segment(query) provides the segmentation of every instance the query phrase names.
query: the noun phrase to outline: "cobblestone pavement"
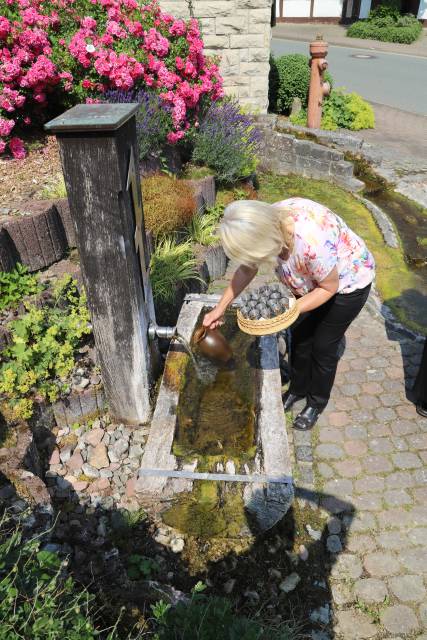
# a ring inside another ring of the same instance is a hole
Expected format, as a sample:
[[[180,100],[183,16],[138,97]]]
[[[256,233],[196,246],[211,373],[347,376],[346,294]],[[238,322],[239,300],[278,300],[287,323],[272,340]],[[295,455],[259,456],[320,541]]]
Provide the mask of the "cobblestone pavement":
[[[372,638],[412,638],[427,640],[427,420],[420,417],[406,395],[405,384],[411,386],[421,358],[422,343],[387,328],[383,320],[364,309],[347,333],[345,353],[340,361],[337,376],[330,403],[312,434],[293,432],[294,447],[299,469],[297,486],[315,487],[321,497],[319,506],[329,513],[329,535],[325,541],[331,560],[331,579],[334,637],[345,640]],[[306,453],[312,444],[312,455]]]
[[[288,422],[296,463],[296,486],[302,489],[315,490],[320,497],[320,510],[328,519],[326,545],[330,559],[330,585],[332,596],[332,637],[341,640],[361,640],[371,638],[380,640],[427,639],[427,421],[417,414],[413,403],[407,397],[419,367],[423,343],[386,321],[378,311],[378,304],[373,296],[347,333],[345,351],[340,361],[330,403],[312,433],[294,431]],[[252,283],[254,289],[272,278],[262,271]],[[223,281],[217,281],[215,290],[221,291],[234,270],[231,264]],[[313,639],[329,640],[331,636],[327,630],[313,633]]]

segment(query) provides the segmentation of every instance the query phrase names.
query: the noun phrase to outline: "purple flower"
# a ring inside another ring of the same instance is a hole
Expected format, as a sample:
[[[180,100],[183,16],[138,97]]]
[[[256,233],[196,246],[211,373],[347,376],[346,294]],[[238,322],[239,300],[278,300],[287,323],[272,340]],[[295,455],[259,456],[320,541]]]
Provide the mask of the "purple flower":
[[[159,153],[165,144],[167,134],[172,128],[171,112],[169,107],[163,103],[157,94],[143,89],[133,91],[111,90],[107,91],[104,95],[105,101],[111,103],[140,103],[140,108],[137,114],[137,120],[136,124],[139,148],[139,154],[141,161],[149,155]]]
[[[255,169],[257,162],[257,155],[261,140],[261,132],[256,126],[252,116],[242,113],[237,100],[225,100],[211,104],[201,123],[195,142],[193,157],[194,162],[202,163],[212,168],[221,182],[232,183],[251,174]]]

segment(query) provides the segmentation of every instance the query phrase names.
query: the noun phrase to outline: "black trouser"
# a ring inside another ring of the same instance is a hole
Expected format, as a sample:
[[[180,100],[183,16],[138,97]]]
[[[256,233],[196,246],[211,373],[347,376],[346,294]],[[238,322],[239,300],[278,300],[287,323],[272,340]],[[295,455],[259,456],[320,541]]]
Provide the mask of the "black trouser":
[[[418,404],[427,404],[427,340],[426,338],[424,346],[421,363],[413,389],[415,397],[415,402]]]
[[[291,327],[291,379],[289,391],[295,395],[306,397],[308,405],[321,410],[325,408],[328,402],[334,381],[339,357],[338,351],[340,343],[348,327],[357,316],[363,307],[368,297],[371,285],[348,294],[335,294],[329,301],[318,308],[301,316],[300,321]]]

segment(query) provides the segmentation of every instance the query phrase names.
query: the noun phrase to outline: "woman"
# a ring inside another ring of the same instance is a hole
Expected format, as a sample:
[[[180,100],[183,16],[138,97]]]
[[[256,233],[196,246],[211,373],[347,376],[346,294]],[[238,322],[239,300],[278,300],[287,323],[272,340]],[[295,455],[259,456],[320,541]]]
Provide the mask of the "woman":
[[[427,417],[427,338],[424,343],[424,347],[419,370],[415,382],[413,390],[415,398],[417,413],[423,417]]]
[[[294,420],[294,427],[303,430],[311,429],[328,402],[335,377],[338,360],[338,347],[348,327],[359,313],[367,300],[375,272],[374,260],[364,243],[337,215],[318,203],[302,198],[292,198],[272,205],[257,201],[237,201],[227,207],[218,231],[226,254],[240,265],[218,304],[204,319],[204,325],[213,329],[221,324],[225,310],[254,278],[261,262],[278,262],[278,272],[281,279],[295,294],[301,315],[299,321],[291,328],[292,342],[290,387],[284,398],[284,407],[287,412],[298,399],[306,398],[306,406]]]

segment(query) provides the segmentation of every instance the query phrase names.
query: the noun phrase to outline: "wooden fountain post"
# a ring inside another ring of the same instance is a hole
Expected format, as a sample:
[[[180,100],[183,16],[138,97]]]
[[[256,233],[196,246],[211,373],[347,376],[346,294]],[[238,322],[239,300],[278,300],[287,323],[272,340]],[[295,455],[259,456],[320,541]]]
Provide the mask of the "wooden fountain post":
[[[326,59],[328,51],[328,43],[323,40],[322,36],[317,36],[316,40],[310,43],[310,61],[311,73],[309,91],[307,127],[319,129],[321,125],[322,107],[323,97],[329,94],[331,89],[329,82],[324,82],[324,73],[328,66]]]
[[[75,228],[82,271],[105,390],[111,414],[116,420],[131,424],[145,424],[151,417],[150,394],[152,383],[152,369],[155,358],[155,343],[149,343],[148,328],[155,320],[152,292],[148,274],[149,256],[145,231],[139,171],[135,115],[138,109],[138,104],[93,104],[76,106],[46,125],[47,130],[56,134],[59,143],[62,165],[71,213]]]

